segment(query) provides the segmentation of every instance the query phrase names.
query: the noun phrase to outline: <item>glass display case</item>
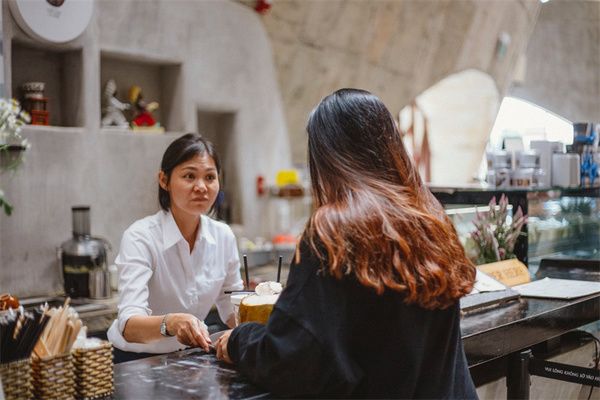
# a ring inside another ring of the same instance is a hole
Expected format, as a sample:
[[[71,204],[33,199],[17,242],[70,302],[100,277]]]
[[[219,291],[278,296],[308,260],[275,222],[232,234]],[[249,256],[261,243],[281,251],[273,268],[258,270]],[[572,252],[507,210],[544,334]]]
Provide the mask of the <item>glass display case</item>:
[[[600,197],[582,197],[562,196],[558,198],[536,199],[529,202],[528,257],[530,267],[539,265],[541,259],[547,257],[559,257],[593,259],[600,260]]]
[[[444,206],[455,226],[460,238],[468,253],[474,251],[469,247],[468,238],[474,229],[473,222],[477,210],[481,212],[488,211],[488,204],[492,197],[498,198],[504,193],[509,199],[509,213],[514,212],[519,205],[528,216],[528,223],[524,229],[525,235],[521,237],[515,248],[515,253],[519,259],[528,265],[531,274],[535,273],[542,258],[600,259],[600,188],[582,189],[490,190],[480,187],[448,188],[430,187],[432,192]]]

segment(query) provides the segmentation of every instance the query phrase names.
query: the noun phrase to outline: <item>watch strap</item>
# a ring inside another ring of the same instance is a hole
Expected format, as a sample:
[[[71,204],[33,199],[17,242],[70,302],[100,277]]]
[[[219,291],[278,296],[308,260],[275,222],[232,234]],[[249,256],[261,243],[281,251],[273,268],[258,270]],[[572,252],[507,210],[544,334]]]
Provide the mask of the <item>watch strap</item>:
[[[166,321],[167,317],[170,314],[165,314],[163,317],[160,327],[160,331],[161,335],[167,337],[171,337],[175,335],[172,335],[168,332],[167,327]]]

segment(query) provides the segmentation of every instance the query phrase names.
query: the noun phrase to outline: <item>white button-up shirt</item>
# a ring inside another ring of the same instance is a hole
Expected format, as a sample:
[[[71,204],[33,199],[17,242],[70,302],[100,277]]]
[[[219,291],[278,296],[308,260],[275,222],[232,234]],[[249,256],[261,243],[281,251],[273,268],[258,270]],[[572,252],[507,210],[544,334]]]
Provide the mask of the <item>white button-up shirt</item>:
[[[132,316],[163,315],[169,313],[190,313],[203,321],[214,303],[222,320],[226,322],[234,311],[228,295],[223,292],[227,290],[238,290],[244,288],[240,275],[240,265],[235,236],[229,227],[206,216],[201,217],[199,232],[191,254],[189,247],[170,212],[160,211],[156,214],[136,221],[124,232],[119,253],[115,262],[119,271],[119,294],[118,317],[113,323],[108,332],[108,338],[118,349],[136,352],[163,353],[179,350],[186,347],[173,337],[160,339],[151,343],[144,344],[127,342],[122,335],[127,321]]]

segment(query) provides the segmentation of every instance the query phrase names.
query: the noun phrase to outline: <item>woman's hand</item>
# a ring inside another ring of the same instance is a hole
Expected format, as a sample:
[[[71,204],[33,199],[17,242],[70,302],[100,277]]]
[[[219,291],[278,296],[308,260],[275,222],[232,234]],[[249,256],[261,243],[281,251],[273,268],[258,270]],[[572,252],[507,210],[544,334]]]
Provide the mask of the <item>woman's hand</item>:
[[[228,363],[233,364],[233,362],[229,356],[227,348],[228,340],[231,334],[232,330],[227,330],[221,335],[217,341],[216,345],[217,359],[221,360]]]
[[[183,313],[176,313],[174,314],[169,314],[166,320],[167,331],[170,335],[174,335],[180,343],[193,347],[201,347],[204,351],[209,352],[209,345],[212,343],[209,337],[207,326],[200,320],[191,314]]]
[[[235,314],[232,313],[226,322],[227,326],[230,328],[234,328],[238,325],[236,322],[235,318]]]

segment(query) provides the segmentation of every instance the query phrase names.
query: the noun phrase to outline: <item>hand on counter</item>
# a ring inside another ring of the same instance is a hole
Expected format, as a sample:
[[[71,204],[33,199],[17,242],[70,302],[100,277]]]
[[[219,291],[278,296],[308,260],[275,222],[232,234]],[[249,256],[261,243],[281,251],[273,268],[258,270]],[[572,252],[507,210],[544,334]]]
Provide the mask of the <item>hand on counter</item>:
[[[227,330],[221,335],[217,341],[216,345],[217,359],[221,360],[228,363],[233,364],[233,362],[230,358],[227,349],[228,340],[231,334],[232,330]]]
[[[207,326],[200,320],[191,314],[183,313],[176,313],[172,314],[169,314],[166,321],[167,327],[167,332],[172,335],[176,336],[178,341],[183,344],[193,347],[199,347],[208,353],[209,349],[209,345],[213,343],[209,337]]]

